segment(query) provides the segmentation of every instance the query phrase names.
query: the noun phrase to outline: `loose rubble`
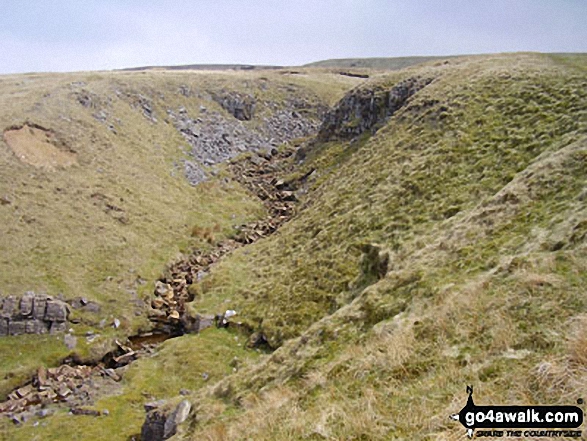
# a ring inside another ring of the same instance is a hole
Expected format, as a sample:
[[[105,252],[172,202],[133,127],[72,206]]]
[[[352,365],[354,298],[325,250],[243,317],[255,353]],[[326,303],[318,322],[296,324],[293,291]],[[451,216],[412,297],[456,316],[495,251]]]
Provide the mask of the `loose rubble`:
[[[33,417],[44,417],[54,412],[56,403],[69,406],[73,414],[82,414],[100,416],[102,412],[95,410],[84,409],[82,406],[90,405],[102,394],[117,387],[117,383],[121,377],[114,372],[110,373],[102,366],[75,366],[63,365],[57,368],[46,369],[42,367],[38,369],[32,381],[17,389],[8,395],[8,399],[0,404],[0,415],[4,414],[16,424],[23,423]]]
[[[144,341],[128,346],[116,340],[116,348],[110,352],[96,365],[87,365],[75,364],[74,359],[69,359],[59,367],[47,369],[43,367],[39,368],[31,380],[9,394],[6,401],[0,403],[0,415],[6,416],[16,424],[23,423],[33,417],[44,417],[51,413],[61,406],[68,406],[73,415],[106,415],[103,411],[99,411],[85,407],[91,405],[101,396],[118,390],[126,366],[138,358],[153,353],[155,345]]]
[[[211,96],[235,118],[229,118],[217,112],[209,112],[204,108],[199,117],[194,118],[189,115],[186,109],[182,107],[175,111],[171,109],[167,110],[169,120],[182,135],[191,148],[190,153],[194,160],[184,160],[185,175],[192,185],[196,185],[206,179],[205,167],[214,165],[228,160],[246,151],[265,153],[284,143],[315,134],[320,126],[318,116],[323,109],[306,112],[309,104],[303,100],[291,99],[280,105],[273,103],[257,103],[250,95],[216,93]],[[254,110],[262,104],[265,110],[264,116],[259,115],[252,121]]]
[[[156,282],[149,317],[158,331],[179,335],[185,333],[198,332],[214,324],[214,316],[201,316],[191,317],[186,310],[186,304],[194,300],[194,295],[190,293],[189,286],[203,278],[217,261],[234,250],[268,236],[294,215],[297,199],[293,185],[285,182],[278,177],[287,171],[286,164],[293,153],[294,149],[290,148],[280,152],[276,149],[262,155],[256,154],[244,159],[231,161],[229,167],[236,180],[262,200],[269,214],[267,218],[236,226],[237,233],[234,237],[215,244],[215,248],[208,253],[197,249],[190,255],[176,262],[169,267],[164,277]]]

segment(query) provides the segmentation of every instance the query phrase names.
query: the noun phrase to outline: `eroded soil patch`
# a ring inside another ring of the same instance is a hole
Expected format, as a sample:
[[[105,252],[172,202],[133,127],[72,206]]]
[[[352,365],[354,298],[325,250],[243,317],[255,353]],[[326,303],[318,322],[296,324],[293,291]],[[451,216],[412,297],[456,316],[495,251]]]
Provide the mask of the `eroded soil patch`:
[[[71,166],[77,164],[77,154],[69,149],[61,142],[56,137],[54,133],[50,130],[34,125],[25,124],[23,127],[12,127],[4,131],[3,138],[6,143],[20,161],[38,168],[43,168],[51,170],[58,168],[66,168]]]

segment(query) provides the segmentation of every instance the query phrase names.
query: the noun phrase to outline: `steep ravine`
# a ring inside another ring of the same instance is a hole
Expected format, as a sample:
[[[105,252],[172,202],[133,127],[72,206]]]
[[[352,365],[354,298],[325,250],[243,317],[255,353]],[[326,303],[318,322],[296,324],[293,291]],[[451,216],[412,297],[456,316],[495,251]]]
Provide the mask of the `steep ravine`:
[[[228,311],[219,310],[216,315],[202,315],[195,313],[189,305],[196,297],[198,283],[203,280],[217,262],[235,250],[249,245],[274,233],[296,213],[297,193],[308,175],[298,177],[296,181],[287,181],[285,177],[292,175],[298,165],[296,152],[305,149],[297,144],[279,148],[268,146],[229,160],[227,167],[233,178],[263,202],[267,216],[240,226],[232,237],[216,242],[212,230],[195,228],[191,234],[209,242],[210,248],[196,250],[169,265],[155,285],[155,289],[147,311],[152,328],[137,335],[129,336],[127,341],[116,341],[115,349],[93,363],[85,364],[74,357],[67,358],[59,368],[39,370],[32,379],[13,391],[5,402],[0,403],[0,413],[8,417],[17,425],[35,417],[43,417],[61,407],[69,407],[73,413],[98,416],[101,412],[89,407],[101,396],[116,394],[122,387],[120,383],[129,365],[141,357],[153,355],[157,350],[157,345],[169,338],[180,337],[185,334],[198,333],[211,326],[225,326],[232,321],[238,327],[237,320],[232,320]],[[399,85],[385,94],[381,106],[375,105],[373,97],[361,89],[347,95],[338,106],[327,114],[319,131],[317,126],[310,127],[323,142],[327,133],[346,139],[355,137],[378,124],[407,102],[411,96],[432,81],[415,79]],[[166,409],[166,413],[161,413],[156,406],[150,404],[143,432],[143,439],[154,440],[165,439],[163,432],[166,421],[173,417],[178,409]],[[176,115],[168,112],[175,125],[194,149],[201,147],[208,129],[195,130],[196,124],[202,125],[203,120],[190,120],[181,108]],[[268,346],[262,334],[257,334],[254,329],[242,329],[250,337],[249,346]],[[213,145],[217,154],[209,165],[216,161],[229,159],[235,152],[222,151],[220,141],[216,140]],[[245,107],[231,110],[239,120],[246,120],[252,110]],[[354,129],[350,131],[340,128],[350,124]],[[189,168],[186,163],[186,175],[190,178]],[[292,136],[286,136],[284,141],[292,141]],[[365,124],[354,124],[357,118]],[[200,180],[194,178],[194,185]]]
[[[93,415],[98,416],[102,412],[87,408],[99,398],[114,393],[121,387],[120,382],[128,366],[141,357],[152,355],[159,344],[168,339],[191,333],[197,333],[211,326],[226,326],[221,317],[224,311],[218,311],[219,317],[191,315],[185,304],[193,300],[193,288],[210,270],[213,265],[236,249],[253,243],[273,233],[294,214],[296,200],[293,183],[284,183],[279,177],[293,167],[291,157],[295,150],[294,146],[280,150],[274,149],[267,153],[255,154],[231,161],[228,167],[236,179],[264,203],[268,217],[239,226],[237,234],[232,238],[212,243],[211,249],[205,251],[198,249],[182,259],[171,264],[165,272],[165,276],[157,281],[149,315],[153,326],[150,330],[129,337],[127,342],[115,341],[116,348],[91,364],[84,363],[74,356],[64,360],[62,366],[50,369],[40,368],[32,378],[9,394],[8,399],[0,404],[0,413],[12,420],[16,424],[21,424],[33,417],[45,417],[61,406],[69,407],[73,414]],[[201,231],[194,233],[206,235],[210,232]]]
[[[98,185],[99,192],[91,184],[91,210],[98,208],[115,219],[115,228],[124,228],[124,243],[130,237],[142,237],[149,242],[149,236],[138,231],[133,213],[122,203],[132,196],[166,200],[173,210],[156,209],[145,218],[159,220],[161,211],[194,211],[180,223],[158,222],[184,234],[183,226],[194,237],[186,243],[209,242],[205,250],[195,250],[183,259],[170,265],[157,283],[154,297],[143,303],[145,293],[137,294],[138,289],[157,273],[145,276],[139,264],[123,261],[119,267],[129,266],[132,284],[114,273],[95,278],[125,287],[121,295],[112,294],[112,287],[96,287],[100,295],[94,296],[81,289],[61,294],[56,289],[46,288],[50,296],[31,282],[31,291],[22,296],[16,290],[5,287],[0,296],[0,337],[37,338],[37,334],[51,334],[42,337],[72,355],[59,367],[39,370],[32,378],[13,390],[0,406],[0,415],[21,423],[48,405],[63,403],[72,407],[93,402],[101,395],[93,392],[108,390],[102,380],[116,389],[121,376],[110,371],[126,366],[143,355],[152,353],[155,345],[168,338],[196,332],[213,323],[211,318],[186,314],[185,303],[192,298],[187,288],[208,272],[215,262],[233,250],[270,234],[293,214],[294,196],[278,179],[279,171],[294,151],[279,146],[316,133],[326,106],[324,96],[277,74],[248,78],[244,93],[240,84],[223,77],[210,75],[204,79],[194,79],[188,76],[163,81],[159,76],[147,84],[126,76],[123,83],[118,76],[77,81],[57,86],[53,95],[62,94],[63,100],[59,109],[64,114],[71,108],[76,115],[89,116],[85,126],[60,114],[59,122],[31,115],[28,133],[50,141],[54,132],[64,136],[82,128],[92,135],[92,143],[82,139],[75,150],[88,161],[90,147],[99,144],[106,124],[108,140],[118,149],[123,142],[137,139],[147,150],[152,142],[156,151],[149,153],[153,162],[163,162],[171,181],[187,178],[178,186],[187,198],[201,190],[186,188],[186,181],[195,186],[206,179],[211,186],[231,185],[230,172],[264,202],[269,218],[243,224],[231,238],[218,241],[214,236],[218,232],[200,228],[215,211],[205,204],[215,203],[211,197],[200,207],[197,203],[177,204],[169,192],[177,189],[162,180],[155,169],[148,168],[151,182],[160,182],[160,194],[141,188],[137,190],[119,182],[114,190],[108,192]],[[32,355],[19,372],[7,372],[2,396],[40,365],[55,366],[59,355],[48,361]],[[222,200],[233,219],[250,219],[254,197],[246,208],[228,206],[241,203],[235,195],[230,201]],[[97,173],[101,176],[105,169],[119,170],[108,165],[114,154],[101,151]],[[2,207],[16,208],[16,198],[2,196]],[[161,146],[149,135],[152,128],[161,133]],[[137,150],[126,156],[124,163],[135,165]],[[132,295],[133,309],[125,318],[129,303],[124,296]],[[170,144],[177,149],[166,156],[162,150]],[[148,313],[152,330],[143,324]],[[223,226],[230,223],[229,215],[224,213]],[[151,241],[154,246],[159,246],[155,232]],[[66,192],[56,182],[56,193]],[[55,175],[46,175],[49,187]],[[160,252],[169,256],[175,252],[171,249]],[[85,162],[71,170],[89,167]],[[144,330],[137,335],[130,335],[140,327]],[[141,210],[149,211],[149,207],[140,203]],[[31,217],[23,217],[28,222],[36,221]],[[78,262],[79,269],[89,267]],[[18,205],[26,206],[24,197]],[[136,249],[138,255],[149,254]],[[87,182],[93,170],[88,169]],[[70,256],[64,252],[59,259]],[[44,122],[37,127],[36,120]]]

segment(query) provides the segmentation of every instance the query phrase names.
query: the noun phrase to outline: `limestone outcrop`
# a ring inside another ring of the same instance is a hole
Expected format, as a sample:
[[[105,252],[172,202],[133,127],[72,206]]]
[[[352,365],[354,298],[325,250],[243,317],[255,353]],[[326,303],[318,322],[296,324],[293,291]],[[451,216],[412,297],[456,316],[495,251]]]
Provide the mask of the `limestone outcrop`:
[[[399,82],[392,87],[379,86],[359,87],[349,92],[326,116],[319,131],[318,138],[322,141],[328,141],[338,139],[353,139],[368,130],[376,130],[388,118],[407,104],[408,100],[415,94],[433,81],[433,78],[412,77]]]
[[[31,334],[39,334],[64,332],[67,328],[67,324],[69,315],[69,306],[64,302],[44,294],[39,294],[29,291],[20,297],[12,296],[4,297],[0,297],[0,336]]]

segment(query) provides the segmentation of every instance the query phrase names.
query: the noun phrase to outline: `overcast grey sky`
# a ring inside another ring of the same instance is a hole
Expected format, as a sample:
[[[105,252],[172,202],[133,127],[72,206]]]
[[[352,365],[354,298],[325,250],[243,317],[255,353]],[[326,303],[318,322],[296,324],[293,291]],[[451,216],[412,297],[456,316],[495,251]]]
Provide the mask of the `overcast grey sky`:
[[[587,0],[259,0],[2,0],[0,12],[0,73],[49,71],[98,70],[147,65],[164,65],[210,63],[233,63],[295,65],[331,58],[465,54],[522,51],[559,52],[587,52]]]

